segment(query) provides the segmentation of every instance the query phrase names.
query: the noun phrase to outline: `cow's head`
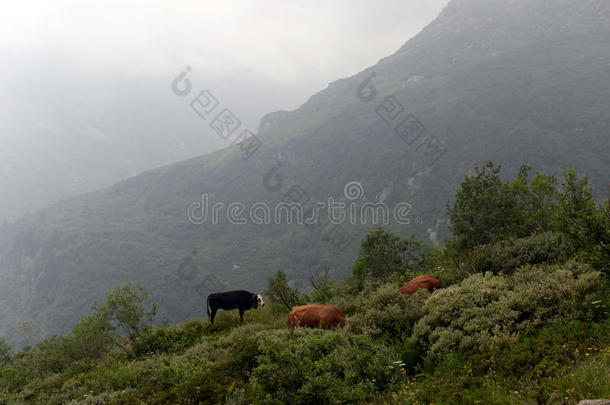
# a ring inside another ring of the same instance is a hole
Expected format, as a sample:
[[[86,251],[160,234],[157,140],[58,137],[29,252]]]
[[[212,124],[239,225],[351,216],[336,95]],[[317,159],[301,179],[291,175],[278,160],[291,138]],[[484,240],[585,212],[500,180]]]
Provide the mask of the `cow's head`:
[[[253,304],[254,308],[257,308],[260,304],[260,306],[264,306],[265,304],[263,299],[262,294],[258,293],[259,294],[253,294]]]

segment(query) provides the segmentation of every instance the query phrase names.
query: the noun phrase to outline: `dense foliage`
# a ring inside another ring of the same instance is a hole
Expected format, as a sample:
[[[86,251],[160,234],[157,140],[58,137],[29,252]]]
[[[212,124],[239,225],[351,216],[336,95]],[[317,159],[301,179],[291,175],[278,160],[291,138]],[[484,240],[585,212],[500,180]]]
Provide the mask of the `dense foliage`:
[[[429,264],[430,248],[419,240],[413,235],[407,238],[402,238],[380,227],[367,234],[361,243],[360,252],[352,267],[353,271],[353,275],[357,280],[374,279],[381,279],[393,274],[402,274],[408,272],[422,272]]]
[[[533,235],[523,238],[512,238],[504,240],[491,244],[477,246],[471,250],[472,258],[472,271],[476,272],[487,271],[491,271],[495,273],[509,273],[526,264],[534,264],[553,263],[565,261],[569,256],[570,247],[565,236],[560,233],[547,232]]]
[[[298,290],[291,288],[288,283],[285,272],[281,269],[277,273],[275,278],[270,278],[268,281],[268,287],[265,293],[271,302],[275,302],[285,306],[289,311],[292,306],[299,305]]]
[[[525,266],[511,276],[495,276],[490,273],[476,274],[466,279],[462,283],[440,290],[428,299],[423,307],[423,315],[415,325],[413,335],[421,342],[430,358],[437,360],[448,353],[457,353],[490,352],[515,343],[519,338],[521,332],[540,328],[552,322],[567,322],[575,320],[594,321],[603,318],[605,310],[598,305],[608,290],[599,272],[588,272],[575,277],[572,272],[560,269],[551,272],[547,269]]]

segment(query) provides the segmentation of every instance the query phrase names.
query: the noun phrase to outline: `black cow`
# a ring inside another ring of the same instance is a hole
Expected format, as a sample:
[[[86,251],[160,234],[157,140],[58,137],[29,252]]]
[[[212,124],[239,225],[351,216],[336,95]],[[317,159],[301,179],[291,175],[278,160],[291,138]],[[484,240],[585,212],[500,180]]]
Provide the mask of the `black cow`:
[[[258,307],[258,305],[264,306],[264,302],[261,294],[254,294],[244,290],[237,290],[210,294],[207,298],[207,313],[210,318],[212,325],[218,309],[229,310],[238,308],[240,316],[240,323],[243,323],[243,315],[245,310],[247,310]]]

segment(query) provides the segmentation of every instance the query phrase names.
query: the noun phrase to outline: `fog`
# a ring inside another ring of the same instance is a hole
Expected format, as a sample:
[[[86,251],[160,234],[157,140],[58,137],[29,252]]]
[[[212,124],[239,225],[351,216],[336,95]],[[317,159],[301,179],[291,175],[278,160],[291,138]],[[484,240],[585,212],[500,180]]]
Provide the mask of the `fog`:
[[[125,1],[86,2],[67,1],[22,1],[4,5],[0,21],[0,221],[11,220],[55,201],[106,186],[145,170],[215,150],[226,145],[207,125],[189,110],[188,103],[171,94],[170,82],[186,65],[192,68],[191,78],[196,87],[210,89],[222,104],[234,112],[246,127],[256,130],[260,116],[281,109],[294,109],[330,82],[354,74],[395,51],[439,13],[447,0],[385,1],[381,4],[368,1],[315,1],[307,4],[275,0],[218,2],[202,1],[161,2]]]

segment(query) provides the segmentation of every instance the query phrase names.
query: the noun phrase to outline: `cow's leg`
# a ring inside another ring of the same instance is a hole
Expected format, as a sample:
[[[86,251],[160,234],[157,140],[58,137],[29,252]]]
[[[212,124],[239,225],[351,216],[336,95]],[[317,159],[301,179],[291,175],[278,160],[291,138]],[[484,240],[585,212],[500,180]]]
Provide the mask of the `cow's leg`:
[[[240,324],[243,324],[243,320],[244,310],[243,308],[239,308],[240,322]]]
[[[213,309],[211,313],[211,322],[213,325],[214,321],[216,315],[217,309]]]

